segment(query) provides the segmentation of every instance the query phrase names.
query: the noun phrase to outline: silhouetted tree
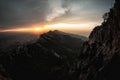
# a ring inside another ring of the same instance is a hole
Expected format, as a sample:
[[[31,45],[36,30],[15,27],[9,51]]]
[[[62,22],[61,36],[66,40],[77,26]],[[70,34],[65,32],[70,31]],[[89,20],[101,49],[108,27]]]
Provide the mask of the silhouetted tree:
[[[108,12],[103,15],[104,22],[106,22],[109,16],[109,13]]]

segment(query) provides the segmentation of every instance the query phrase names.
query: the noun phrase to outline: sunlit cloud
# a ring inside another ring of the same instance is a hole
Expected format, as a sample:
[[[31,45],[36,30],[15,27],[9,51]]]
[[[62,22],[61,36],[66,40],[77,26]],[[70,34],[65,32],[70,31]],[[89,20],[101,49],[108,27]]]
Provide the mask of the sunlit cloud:
[[[52,20],[65,14],[67,10],[68,9],[56,8],[54,9],[53,9],[52,13],[47,16],[46,20],[48,21],[52,21]]]

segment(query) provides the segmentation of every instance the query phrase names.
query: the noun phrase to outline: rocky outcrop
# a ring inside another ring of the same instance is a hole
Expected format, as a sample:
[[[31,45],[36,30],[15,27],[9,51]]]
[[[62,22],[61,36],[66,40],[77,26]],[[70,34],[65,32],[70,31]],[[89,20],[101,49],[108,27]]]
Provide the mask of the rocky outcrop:
[[[118,0],[116,0],[113,8],[111,8],[109,13],[105,13],[107,14],[105,19],[101,26],[99,26],[95,27],[93,31],[91,33],[89,37],[89,41],[85,43],[84,42],[84,46],[79,58],[79,67],[77,72],[76,70],[76,76],[80,76],[77,78],[80,80],[120,80],[120,47],[120,1]]]

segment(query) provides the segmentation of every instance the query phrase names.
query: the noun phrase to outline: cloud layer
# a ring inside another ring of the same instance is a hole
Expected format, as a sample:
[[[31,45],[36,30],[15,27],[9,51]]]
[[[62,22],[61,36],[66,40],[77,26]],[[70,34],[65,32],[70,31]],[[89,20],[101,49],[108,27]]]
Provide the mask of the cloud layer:
[[[100,21],[101,17],[102,14],[109,10],[109,9],[113,3],[114,0],[0,0],[0,29],[12,28],[13,27],[19,27],[34,24],[43,24],[47,22],[64,22],[62,23],[69,22],[79,22],[77,23],[88,21],[88,22],[92,20],[95,21]]]
[[[0,0],[0,28],[4,28],[13,27],[26,25],[31,24],[37,23],[41,23],[45,21],[45,18],[49,10],[47,9],[49,8],[48,1],[46,0]]]

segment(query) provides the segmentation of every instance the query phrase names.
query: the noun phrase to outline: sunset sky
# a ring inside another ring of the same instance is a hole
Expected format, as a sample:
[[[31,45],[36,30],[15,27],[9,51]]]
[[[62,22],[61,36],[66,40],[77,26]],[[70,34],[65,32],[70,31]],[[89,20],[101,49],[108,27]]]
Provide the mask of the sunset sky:
[[[114,0],[0,0],[0,32],[11,32],[16,31],[22,32],[43,31],[54,30],[56,29],[68,32],[79,34],[86,36],[88,36],[90,32],[96,25],[100,25],[103,20],[102,21],[102,16],[106,11],[107,13],[112,6],[113,6]]]

